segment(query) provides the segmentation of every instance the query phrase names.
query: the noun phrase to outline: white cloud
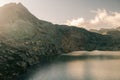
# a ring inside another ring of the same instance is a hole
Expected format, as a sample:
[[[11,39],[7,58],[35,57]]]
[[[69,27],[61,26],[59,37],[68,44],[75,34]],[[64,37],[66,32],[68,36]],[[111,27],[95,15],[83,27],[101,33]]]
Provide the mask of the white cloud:
[[[96,11],[91,11],[97,14],[95,16],[94,18],[89,20],[85,20],[84,18],[80,18],[71,20],[67,20],[66,24],[72,26],[70,25],[75,26],[82,27],[88,29],[93,29],[108,28],[115,28],[120,26],[120,12],[111,12],[104,9],[103,10],[99,9]]]

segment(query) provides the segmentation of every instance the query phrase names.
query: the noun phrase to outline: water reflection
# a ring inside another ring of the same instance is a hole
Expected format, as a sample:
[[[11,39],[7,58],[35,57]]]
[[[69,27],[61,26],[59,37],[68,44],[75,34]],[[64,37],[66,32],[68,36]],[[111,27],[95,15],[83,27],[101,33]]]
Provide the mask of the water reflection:
[[[83,78],[79,76],[83,76],[84,68],[83,70],[84,66],[83,67],[84,63],[83,61],[76,60],[78,61],[72,61],[67,63],[66,67],[66,71],[69,77],[74,80],[79,80],[81,78]]]
[[[114,53],[113,55],[113,52],[105,53],[99,52],[99,54],[94,53],[94,55],[92,54],[86,55],[86,52],[82,53],[78,52],[77,51],[77,55],[76,53],[72,53],[72,55],[68,54],[69,55],[63,55],[56,59],[55,62],[52,63],[48,65],[42,67],[38,67],[36,70],[34,69],[32,70],[34,70],[32,75],[27,78],[26,80],[120,80],[120,52]],[[85,53],[85,55],[83,54]]]
[[[83,71],[84,75],[83,74],[84,79],[82,80],[94,80],[93,75],[91,74],[93,74],[91,70],[92,66],[89,61],[90,60],[85,60],[84,66],[83,70],[84,68],[84,73]]]

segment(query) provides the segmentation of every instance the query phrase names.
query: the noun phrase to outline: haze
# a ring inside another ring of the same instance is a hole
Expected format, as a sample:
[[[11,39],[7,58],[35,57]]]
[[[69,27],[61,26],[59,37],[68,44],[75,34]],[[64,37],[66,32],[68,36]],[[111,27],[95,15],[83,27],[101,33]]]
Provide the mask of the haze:
[[[51,0],[53,1],[47,0],[0,0],[0,6],[1,6],[7,3],[14,2],[20,2],[27,7],[30,12],[40,19],[44,20],[49,21],[55,24],[63,24],[72,25],[85,28],[88,29],[92,29],[109,28],[115,28],[119,26],[120,26],[120,4],[120,0],[87,0]]]

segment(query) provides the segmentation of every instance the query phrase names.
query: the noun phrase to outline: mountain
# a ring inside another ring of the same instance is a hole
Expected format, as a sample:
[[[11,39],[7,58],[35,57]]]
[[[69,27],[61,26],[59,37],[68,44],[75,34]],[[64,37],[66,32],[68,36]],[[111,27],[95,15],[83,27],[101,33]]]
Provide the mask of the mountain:
[[[0,7],[0,66],[0,80],[17,80],[15,78],[22,74],[26,71],[28,67],[37,63],[39,63],[43,60],[45,60],[57,55],[74,51],[83,50],[90,50],[88,51],[95,50],[120,50],[120,46],[115,49],[111,46],[113,45],[112,39],[113,40],[111,36],[107,35],[103,35],[98,33],[88,31],[82,28],[78,28],[74,26],[61,25],[53,24],[50,22],[40,20],[33,15],[20,3],[16,4],[17,3],[10,3]]]
[[[120,27],[118,27],[114,29],[110,28],[112,29],[105,29],[103,28],[99,30],[92,30],[90,31],[94,32],[105,35],[109,35],[110,36],[112,40],[111,45],[112,43],[112,47],[113,49],[111,50],[119,50],[120,46]]]
[[[40,20],[33,15],[20,3],[16,4],[17,3],[9,3],[11,4],[7,4],[1,7],[0,8],[0,66],[0,80],[14,80],[11,78],[13,78],[26,70],[26,68],[30,66],[31,65],[38,63],[42,58],[41,55],[49,56],[50,53],[50,56],[54,54],[55,55],[54,53],[58,54],[62,52],[61,51],[59,48],[59,46],[57,47],[54,42],[52,36],[54,32],[54,29],[51,27],[48,28],[48,26],[53,26],[53,24],[49,22],[41,20]]]
[[[15,40],[26,39],[31,37],[31,38],[35,36],[35,35],[39,33],[35,33],[38,32],[39,32],[43,26],[50,25],[51,23],[44,21],[38,19],[34,16],[20,3],[16,4],[17,3],[9,3],[11,4],[7,4],[0,8],[0,33],[1,31],[0,36],[3,39],[12,40],[10,41]]]

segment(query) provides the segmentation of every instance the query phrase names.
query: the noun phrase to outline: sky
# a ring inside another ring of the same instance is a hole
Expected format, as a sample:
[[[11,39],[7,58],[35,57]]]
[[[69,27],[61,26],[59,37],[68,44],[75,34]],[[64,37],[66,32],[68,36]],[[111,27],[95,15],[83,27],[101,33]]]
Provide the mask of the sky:
[[[1,6],[7,3],[14,2],[20,2],[33,14],[38,18],[42,20],[45,20],[51,22],[55,24],[63,24],[72,25],[80,27],[83,27],[87,29],[92,29],[109,28],[114,28],[120,26],[120,0],[0,0],[0,6]]]

